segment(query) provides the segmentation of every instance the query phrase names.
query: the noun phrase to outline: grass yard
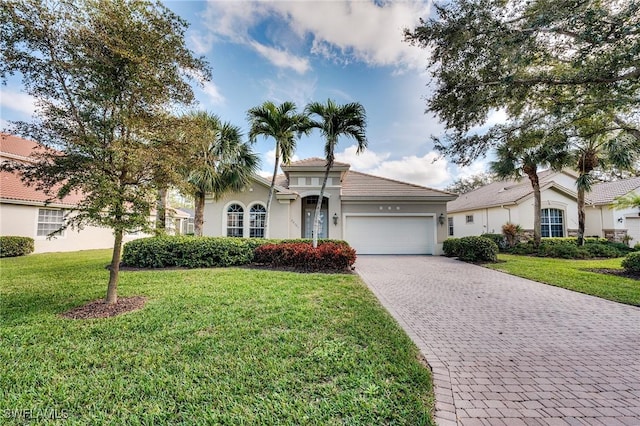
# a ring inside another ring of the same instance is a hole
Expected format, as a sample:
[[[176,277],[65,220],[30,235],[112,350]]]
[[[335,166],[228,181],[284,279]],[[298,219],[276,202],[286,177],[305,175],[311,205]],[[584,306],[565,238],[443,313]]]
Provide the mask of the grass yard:
[[[486,267],[522,277],[575,291],[630,305],[640,306],[640,281],[629,278],[597,273],[585,269],[621,269],[621,259],[571,260],[499,254],[499,260],[504,262],[485,265]]]
[[[385,424],[430,425],[433,400],[429,371],[418,360],[418,350],[355,275],[302,274],[245,269],[122,271],[118,293],[122,297],[141,295],[149,298],[144,309],[112,318],[88,320],[62,319],[58,314],[105,295],[110,251],[100,251],[46,254],[0,260],[0,365],[0,414],[3,424],[22,424],[27,420],[42,422],[52,417],[66,417],[65,424],[339,424],[362,425]]]

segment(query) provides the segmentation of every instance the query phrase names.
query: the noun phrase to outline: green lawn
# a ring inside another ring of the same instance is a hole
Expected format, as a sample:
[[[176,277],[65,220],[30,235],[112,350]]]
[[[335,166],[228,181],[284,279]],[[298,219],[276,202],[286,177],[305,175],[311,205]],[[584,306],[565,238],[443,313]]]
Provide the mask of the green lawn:
[[[633,305],[640,306],[640,281],[632,279],[588,271],[585,269],[621,269],[621,258],[615,259],[581,260],[572,260],[499,254],[499,260],[504,262],[485,265],[486,267],[522,277],[618,302]]]
[[[355,275],[303,274],[244,269],[218,269],[121,272],[119,296],[143,295],[149,299],[143,310],[103,320],[71,320],[58,317],[61,312],[104,296],[108,277],[109,251],[88,251],[64,254],[46,254],[0,260],[0,414],[3,424],[21,424],[30,415],[40,422],[55,414],[68,417],[65,424],[363,424],[433,424],[430,414],[434,403],[429,372],[418,360],[418,350]]]

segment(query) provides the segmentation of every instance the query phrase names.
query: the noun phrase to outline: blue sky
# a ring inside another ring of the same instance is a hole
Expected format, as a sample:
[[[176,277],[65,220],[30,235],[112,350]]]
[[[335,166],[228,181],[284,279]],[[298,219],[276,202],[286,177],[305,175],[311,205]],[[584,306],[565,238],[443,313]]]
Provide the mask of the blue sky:
[[[190,23],[186,36],[188,45],[195,53],[206,57],[213,69],[213,80],[195,89],[199,104],[197,108],[212,112],[247,131],[246,110],[267,100],[278,103],[289,100],[295,102],[301,111],[308,102],[332,99],[339,103],[360,102],[366,108],[368,119],[367,135],[369,144],[367,151],[357,157],[352,140],[345,138],[339,140],[336,159],[352,164],[352,169],[441,189],[454,179],[483,171],[485,162],[481,161],[461,170],[434,152],[430,136],[442,134],[443,126],[429,114],[424,114],[425,99],[429,94],[429,76],[425,70],[428,52],[403,42],[402,28],[413,28],[421,17],[429,17],[431,2],[406,0],[397,2],[357,0],[271,1],[252,2],[240,0],[216,1],[164,1],[166,5]],[[0,123],[4,128],[8,119],[29,119],[33,110],[33,100],[23,93],[19,84],[13,80],[0,89]],[[299,139],[296,159],[323,155],[323,141],[318,133]],[[273,169],[273,140],[260,138],[254,149],[262,155],[262,171]]]

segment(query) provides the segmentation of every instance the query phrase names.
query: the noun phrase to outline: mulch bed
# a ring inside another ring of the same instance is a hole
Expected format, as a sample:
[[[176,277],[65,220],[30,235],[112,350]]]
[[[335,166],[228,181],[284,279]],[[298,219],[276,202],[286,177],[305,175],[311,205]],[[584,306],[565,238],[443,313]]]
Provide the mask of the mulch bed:
[[[61,317],[72,319],[92,319],[113,317],[119,315],[139,310],[143,308],[147,299],[141,296],[134,296],[136,297],[122,298],[118,298],[118,302],[115,304],[107,304],[104,299],[100,299],[93,301],[60,314]]]
[[[629,273],[622,269],[585,269],[586,271],[598,273],[602,274],[613,275],[626,278],[634,279],[640,281],[640,274],[635,274]]]

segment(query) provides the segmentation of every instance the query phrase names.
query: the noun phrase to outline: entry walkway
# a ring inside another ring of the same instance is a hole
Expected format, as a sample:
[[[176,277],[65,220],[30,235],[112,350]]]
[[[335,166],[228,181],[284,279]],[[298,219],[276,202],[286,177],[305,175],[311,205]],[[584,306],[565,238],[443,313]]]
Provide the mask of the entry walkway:
[[[436,400],[436,420],[440,426],[457,425],[640,425],[640,308],[620,304],[523,279],[444,257],[414,256],[359,256],[355,266],[357,272],[415,342],[432,368]]]

